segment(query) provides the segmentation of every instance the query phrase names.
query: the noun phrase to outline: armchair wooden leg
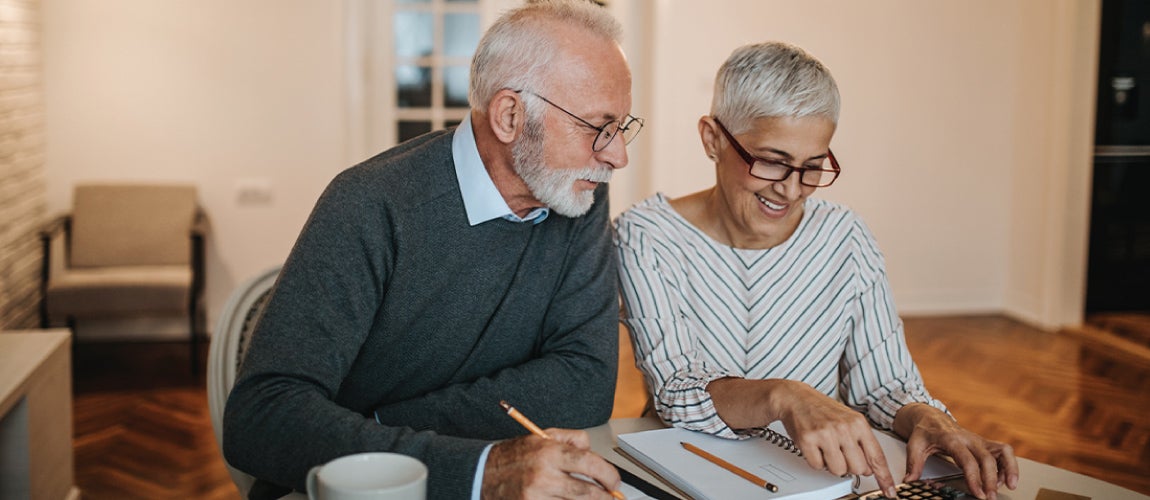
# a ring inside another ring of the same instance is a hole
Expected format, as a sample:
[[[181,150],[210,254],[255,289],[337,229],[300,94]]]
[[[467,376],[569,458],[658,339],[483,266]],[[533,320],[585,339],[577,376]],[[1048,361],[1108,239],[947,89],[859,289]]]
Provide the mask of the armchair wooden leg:
[[[190,354],[191,372],[193,376],[199,376],[199,334],[199,323],[198,318],[199,314],[197,310],[193,309],[190,313],[189,324],[190,334]]]
[[[76,319],[72,316],[67,316],[65,322],[68,329],[71,335],[71,339],[72,359],[75,360],[77,352],[78,340],[76,324]]]
[[[39,311],[40,326],[42,329],[46,329],[50,327],[50,320],[48,310],[46,286],[42,284],[40,290],[40,294],[38,307]],[[46,276],[44,279],[46,282]]]

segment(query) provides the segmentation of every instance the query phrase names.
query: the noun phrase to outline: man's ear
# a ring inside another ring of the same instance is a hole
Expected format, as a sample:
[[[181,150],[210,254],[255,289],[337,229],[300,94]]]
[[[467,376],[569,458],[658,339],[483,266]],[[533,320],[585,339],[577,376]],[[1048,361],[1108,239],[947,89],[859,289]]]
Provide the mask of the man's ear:
[[[518,93],[508,89],[501,89],[489,103],[487,115],[490,127],[494,134],[502,143],[509,144],[514,141],[526,119],[525,107]]]

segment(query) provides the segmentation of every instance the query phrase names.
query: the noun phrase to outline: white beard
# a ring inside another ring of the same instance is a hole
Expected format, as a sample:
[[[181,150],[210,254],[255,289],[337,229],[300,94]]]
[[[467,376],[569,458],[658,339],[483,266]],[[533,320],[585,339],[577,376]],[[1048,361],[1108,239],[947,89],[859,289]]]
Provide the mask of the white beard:
[[[548,168],[543,162],[543,133],[541,120],[528,120],[524,127],[522,138],[512,145],[512,158],[514,170],[524,181],[536,199],[558,214],[569,217],[579,217],[589,211],[594,202],[594,190],[576,191],[573,186],[576,181],[582,179],[600,183],[609,181],[613,170],[607,167],[600,168],[590,167],[579,169],[560,169]]]

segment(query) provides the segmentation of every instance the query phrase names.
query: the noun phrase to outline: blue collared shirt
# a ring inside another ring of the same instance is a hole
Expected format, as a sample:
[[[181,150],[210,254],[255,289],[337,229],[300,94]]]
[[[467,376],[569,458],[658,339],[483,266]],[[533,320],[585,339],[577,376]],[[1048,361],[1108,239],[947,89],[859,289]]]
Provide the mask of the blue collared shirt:
[[[493,219],[502,218],[515,222],[531,222],[537,225],[548,217],[549,209],[545,207],[536,208],[523,218],[518,217],[509,207],[495,185],[483,164],[478,151],[471,123],[470,114],[459,125],[453,134],[452,155],[466,213],[470,225],[474,226]]]

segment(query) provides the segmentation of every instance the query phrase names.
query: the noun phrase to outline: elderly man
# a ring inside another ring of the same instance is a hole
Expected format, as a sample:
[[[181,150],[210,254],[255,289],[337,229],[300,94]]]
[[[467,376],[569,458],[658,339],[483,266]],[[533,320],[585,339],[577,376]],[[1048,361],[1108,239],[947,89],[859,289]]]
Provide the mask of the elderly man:
[[[615,469],[588,449],[587,435],[579,431],[551,429],[552,440],[530,436],[498,406],[505,399],[542,426],[577,429],[605,423],[611,413],[617,360],[617,294],[605,182],[627,163],[626,145],[643,123],[630,115],[630,72],[618,42],[620,27],[603,9],[585,1],[535,2],[503,15],[482,38],[471,67],[471,116],[453,131],[432,132],[402,144],[338,175],[324,192],[299,237],[254,334],[242,371],[226,407],[223,449],[230,464],[259,478],[257,495],[275,492],[273,485],[302,489],[308,468],[356,452],[389,451],[415,456],[429,466],[429,498],[573,496],[603,498],[620,483]],[[576,479],[579,473],[600,484]]]

